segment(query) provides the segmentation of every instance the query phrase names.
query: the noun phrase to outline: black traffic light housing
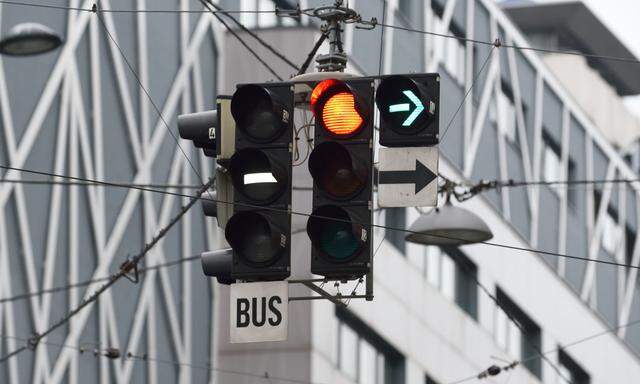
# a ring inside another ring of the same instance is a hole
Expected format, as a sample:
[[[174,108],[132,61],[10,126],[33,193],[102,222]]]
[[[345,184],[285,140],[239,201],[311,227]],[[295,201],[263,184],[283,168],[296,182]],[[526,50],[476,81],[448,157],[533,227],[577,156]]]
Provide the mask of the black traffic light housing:
[[[380,144],[389,147],[422,146],[430,146],[438,144],[439,138],[440,75],[436,73],[423,74],[393,75],[383,77],[376,91],[376,104],[380,112]]]
[[[307,224],[307,231],[312,243],[311,272],[331,278],[349,279],[363,276],[370,270],[371,262],[372,186],[373,154],[372,150],[373,130],[373,79],[357,79],[339,80],[329,79],[316,84],[311,96],[311,107],[315,116],[314,148],[309,158],[309,169],[314,181],[313,192],[313,210]]]
[[[229,250],[219,250],[217,251],[213,251],[203,252],[201,255],[201,265],[205,276],[215,277],[219,283],[228,285],[236,282],[231,276],[232,254]]]
[[[211,110],[207,111],[179,115],[177,123],[180,137],[186,140],[191,140],[196,148],[201,148],[206,156],[211,157],[216,157],[217,152],[216,147],[216,129],[220,126],[218,112],[217,110]]]
[[[281,280],[290,276],[291,230],[290,208],[291,204],[293,116],[294,104],[292,85],[288,83],[239,84],[231,102],[231,112],[236,123],[235,140],[235,152],[227,163],[233,186],[234,213],[227,223],[225,230],[225,237],[233,249],[231,277],[240,280]]]

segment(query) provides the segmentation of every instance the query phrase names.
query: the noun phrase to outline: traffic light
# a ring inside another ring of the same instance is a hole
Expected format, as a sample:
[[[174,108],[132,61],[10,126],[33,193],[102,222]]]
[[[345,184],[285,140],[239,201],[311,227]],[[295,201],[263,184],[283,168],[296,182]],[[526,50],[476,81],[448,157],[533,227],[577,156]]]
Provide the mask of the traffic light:
[[[207,276],[215,277],[220,284],[228,285],[236,282],[231,276],[232,254],[228,249],[225,250],[220,250],[204,252],[201,255],[201,262],[203,273]]]
[[[235,141],[235,152],[228,162],[228,170],[233,186],[233,215],[226,224],[225,236],[233,251],[231,277],[240,280],[280,280],[290,276],[290,244],[291,222],[290,214],[291,200],[293,116],[293,92],[290,83],[240,84],[231,101],[231,113],[236,124]]]
[[[201,148],[206,156],[211,157],[216,157],[216,127],[220,127],[217,110],[211,110],[207,111],[178,115],[178,129],[181,138],[192,141],[195,147]]]
[[[307,231],[312,243],[311,272],[331,278],[353,278],[362,276],[369,271],[371,261],[372,183],[373,93],[373,81],[369,79],[350,79],[345,81],[329,79],[316,84],[310,96],[310,105],[315,117],[314,147],[309,159],[309,169],[314,181],[313,192],[313,210],[307,225]]]
[[[430,74],[393,75],[382,78],[376,93],[376,104],[380,112],[380,144],[389,147],[422,146],[429,146],[439,144],[439,108],[440,78],[438,73]]]

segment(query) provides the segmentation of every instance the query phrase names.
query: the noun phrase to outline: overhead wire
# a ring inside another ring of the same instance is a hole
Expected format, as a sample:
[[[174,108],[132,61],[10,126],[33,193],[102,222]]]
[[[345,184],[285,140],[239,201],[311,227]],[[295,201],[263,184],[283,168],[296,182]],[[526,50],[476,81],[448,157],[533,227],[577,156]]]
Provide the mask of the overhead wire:
[[[52,185],[75,186],[103,186],[127,188],[155,188],[178,189],[197,189],[201,187],[201,185],[185,184],[143,184],[131,183],[111,182],[110,185],[105,185],[93,182],[54,180],[34,180],[12,179],[8,179],[0,178],[0,183],[15,184],[40,185]]]
[[[630,327],[635,325],[640,324],[640,318],[621,325],[601,331],[565,344],[563,344],[556,348],[543,352],[543,355],[547,355],[559,352],[574,346],[617,331],[621,329]],[[460,379],[449,383],[450,384],[461,384],[475,379],[479,379],[482,374],[487,372],[487,369],[477,374]],[[516,364],[518,365],[531,360],[538,358],[538,355],[532,355],[520,360],[515,360],[512,364]]]
[[[563,379],[567,384],[571,384],[573,382],[563,374],[558,366],[542,352],[541,347],[534,341],[527,337],[528,333],[525,327],[514,316],[497,298],[486,286],[479,281],[479,279],[475,273],[469,273],[467,274],[474,282],[495,304],[499,308],[504,312],[507,317],[519,330],[527,343],[535,352],[535,358],[542,358],[548,365],[552,367],[559,377]],[[465,266],[461,263],[458,265],[463,265],[463,269]]]
[[[466,241],[470,245],[474,244],[478,245],[482,244],[484,245],[507,249],[518,251],[535,253],[539,254],[583,261],[587,262],[626,268],[640,269],[640,266],[614,262],[606,260],[594,259],[538,249],[524,247],[487,241],[474,243],[467,240],[453,236],[447,236],[440,234],[428,234],[431,236],[451,240],[461,241],[463,246]],[[203,197],[201,196],[197,199],[211,201],[219,203],[277,212],[288,213],[299,216],[320,218],[324,220],[356,224],[368,227],[402,232],[410,234],[421,234],[419,232],[404,228],[397,228],[379,224],[374,224],[355,222],[350,221],[350,220],[295,211],[291,211],[270,207],[240,202],[232,202],[210,197]],[[54,177],[67,178],[78,180],[86,180],[104,184],[110,184],[109,182],[105,182],[94,180],[62,175],[46,172],[25,169],[0,165],[0,169],[11,169],[28,173],[32,173]],[[146,188],[132,188],[147,191],[148,191],[189,198],[193,196],[176,192],[157,190]]]
[[[18,294],[10,297],[0,297],[0,304],[7,302],[11,302],[26,299],[31,297],[60,292],[79,287],[90,285],[94,283],[108,280],[109,276],[97,278],[51,288],[37,291]],[[192,262],[202,259],[200,254],[174,260],[168,262],[157,264],[151,266],[138,268],[138,273],[143,274],[149,271],[175,266],[185,263]],[[306,227],[292,231],[291,236],[299,233],[306,232]],[[226,248],[224,249],[218,249],[217,251],[229,250],[232,248]]]
[[[507,44],[501,43],[501,46],[510,49],[536,51],[546,53],[553,53],[570,55],[607,60],[626,62],[636,64],[640,64],[640,60],[632,58],[606,55],[595,54],[566,50],[541,48],[533,47],[521,46],[513,44]],[[445,38],[455,39],[464,42],[470,42],[474,44],[487,46],[496,44],[492,42],[469,38],[453,35],[440,33],[395,25],[378,23],[374,25],[378,25],[384,28],[388,28],[429,35],[437,36]]]
[[[474,76],[470,85],[454,113],[447,124],[443,133],[440,140],[440,144],[444,141],[447,133],[465,102],[468,96],[473,89],[478,79],[484,70],[486,66],[491,58],[494,51],[497,46],[498,45],[494,45],[487,55],[487,56],[480,68],[478,72]]]
[[[301,69],[283,54],[276,49],[271,45],[259,36],[253,31],[248,28],[226,11],[219,5],[210,0],[201,0],[201,1],[206,1],[208,4],[216,9],[218,13],[220,13],[226,16],[232,20],[240,29],[248,34],[260,43],[264,47],[287,64],[294,70],[298,71]]]
[[[264,59],[243,40],[234,29],[230,27],[218,14],[214,12],[213,14],[220,23],[224,26],[226,30],[234,36],[252,55],[257,60],[277,79],[280,81],[283,81],[283,79]],[[215,11],[210,7],[209,3],[204,0],[199,0],[203,6],[212,12]]]
[[[85,12],[93,12],[92,8],[75,7],[40,3],[34,3],[6,0],[0,0],[0,4],[19,6],[42,8],[61,10],[67,11],[69,10]],[[206,10],[191,10],[169,9],[103,9],[102,13],[174,13],[210,13]],[[269,11],[271,10],[227,10],[223,11],[214,11],[215,13],[232,14],[278,14],[277,10]]]
[[[504,188],[534,186],[563,187],[572,188],[584,186],[584,187],[601,184],[627,184],[640,183],[640,179],[624,179],[619,178],[615,179],[604,179],[582,180],[534,180],[530,181],[502,180],[482,180],[476,184],[462,183],[458,183],[458,187],[466,188],[462,191],[454,191],[454,195],[458,201],[463,202],[487,190],[498,190]],[[597,190],[603,190],[602,187]]]
[[[146,362],[151,361],[163,364],[177,366],[183,366],[213,372],[256,378],[268,378],[280,382],[298,384],[320,384],[322,383],[297,379],[293,379],[284,377],[272,376],[267,372],[261,374],[229,369],[218,368],[209,364],[200,364],[184,361],[165,359],[151,356],[147,353],[141,354],[136,354],[114,347],[105,347],[97,343],[86,343],[79,345],[73,345],[45,340],[40,342],[47,345],[75,350],[80,354],[86,356],[92,356],[96,358],[105,358],[113,360],[120,359],[131,359]],[[0,338],[8,339],[12,339],[29,343],[29,338],[0,334]],[[88,344],[97,348],[87,348]]]
[[[110,41],[114,44],[133,76],[140,88],[144,93],[168,132],[171,136],[176,144],[177,147],[184,157],[193,171],[198,177],[198,182],[203,182],[202,176],[186,153],[182,147],[178,138],[169,125],[159,108],[142,82],[139,75],[126,56],[123,50],[117,42],[109,30],[101,15],[101,9],[99,9],[96,2],[92,8],[99,22]]]
[[[31,297],[60,292],[72,289],[90,285],[94,283],[110,280],[111,276],[102,277],[86,280],[71,284],[55,287],[48,289],[44,289],[37,291],[20,294],[9,297],[0,297],[0,304],[26,299]],[[200,255],[191,256],[170,261],[165,263],[157,264],[151,266],[138,268],[138,273],[143,274],[149,271],[163,268],[170,267],[200,259]]]
[[[579,56],[595,59],[608,60],[630,63],[635,64],[640,64],[640,60],[630,57],[625,57],[588,53],[572,50],[552,49],[503,43],[502,46],[510,49],[535,51],[545,53],[552,53]],[[274,14],[279,15],[287,10],[226,10],[177,10],[179,9],[154,10],[104,9],[102,13],[205,13],[210,12],[216,14]],[[477,39],[473,39],[459,36],[396,25],[386,24],[383,19],[382,23],[376,22],[365,22],[362,20],[355,21],[361,23],[366,23],[367,26],[377,26],[409,32],[454,39],[465,42],[469,42],[480,45],[494,45],[494,42],[485,41]],[[87,8],[64,6],[49,4],[42,4],[8,0],[0,0],[0,4],[54,9],[63,10],[71,10],[89,12],[93,12],[93,9]],[[288,12],[289,17],[297,17],[303,13],[306,15],[313,16],[307,12],[302,12],[298,9]],[[285,57],[280,57],[281,53],[273,53],[281,58],[291,66],[297,70],[298,68],[295,64]],[[210,4],[220,7],[208,0]],[[244,26],[240,27],[244,30]]]

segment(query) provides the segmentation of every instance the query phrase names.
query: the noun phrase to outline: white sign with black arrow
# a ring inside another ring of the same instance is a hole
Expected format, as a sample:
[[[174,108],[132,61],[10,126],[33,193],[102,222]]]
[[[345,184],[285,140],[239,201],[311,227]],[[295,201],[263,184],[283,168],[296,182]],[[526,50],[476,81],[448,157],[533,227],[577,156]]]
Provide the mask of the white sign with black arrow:
[[[379,149],[378,182],[378,203],[380,207],[402,207],[425,206],[437,206],[437,180],[439,154],[437,145],[430,147],[417,147],[383,148]]]

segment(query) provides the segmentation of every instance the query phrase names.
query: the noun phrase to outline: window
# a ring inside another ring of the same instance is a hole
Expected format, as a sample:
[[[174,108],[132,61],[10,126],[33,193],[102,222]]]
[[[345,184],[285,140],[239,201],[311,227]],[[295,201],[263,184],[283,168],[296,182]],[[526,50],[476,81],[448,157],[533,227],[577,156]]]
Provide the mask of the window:
[[[503,85],[497,95],[497,120],[496,122],[499,130],[509,143],[516,144],[518,143],[517,136],[516,115],[515,106],[510,91]]]
[[[392,228],[396,228],[404,230],[406,227],[406,208],[389,208],[385,210],[385,226]],[[386,229],[386,239],[400,252],[404,254],[406,249],[405,232],[400,230]]]
[[[268,28],[280,25],[289,26],[296,25],[297,23],[293,18],[287,17],[279,17],[273,12],[276,6],[277,7],[288,9],[292,6],[288,3],[276,0],[240,0],[240,10],[246,11],[248,10],[253,11],[258,10],[258,13],[252,13],[248,12],[239,14],[240,22],[249,29],[258,28]]]
[[[559,369],[563,377],[558,377],[558,383],[566,383],[566,379],[568,379],[570,384],[590,384],[590,377],[583,368],[578,365],[565,351],[561,350],[559,352]]]
[[[457,248],[447,248],[444,250],[438,247],[432,246],[425,246],[425,275],[428,282],[435,287],[446,297],[455,302],[466,312],[473,318],[477,318],[477,286],[475,282],[477,274],[477,267]]]
[[[399,0],[398,7],[399,11],[402,13],[405,18],[409,20],[411,19],[412,11],[412,4],[414,0]]]
[[[602,226],[602,232],[601,243],[602,247],[605,251],[611,255],[615,255],[618,249],[618,247],[622,239],[622,234],[623,234],[621,226],[617,223],[617,215],[614,210],[610,208],[604,214]]]
[[[351,380],[359,384],[387,384],[404,383],[404,357],[353,314],[342,308],[336,308],[336,316],[338,320],[337,360],[340,371]]]
[[[437,382],[428,375],[426,375],[425,378],[425,384],[438,384],[438,382]]]
[[[541,344],[541,329],[502,291],[498,287],[496,297],[499,305],[496,308],[494,320],[494,337],[497,344],[501,347],[512,357],[516,360],[521,360],[528,370],[537,377],[541,379],[541,363],[538,351],[540,350]],[[521,326],[519,328],[515,322]]]
[[[358,336],[355,331],[346,325],[340,324],[339,329],[339,350],[338,354],[339,358],[339,369],[348,377],[355,380],[357,378],[358,368],[358,363],[357,359],[358,355]]]
[[[630,266],[632,265],[633,255],[636,239],[636,234],[634,230],[630,227],[626,225],[625,232],[626,230],[625,237],[625,263]],[[628,273],[630,274],[633,268],[628,267]]]
[[[464,85],[465,77],[465,46],[463,40],[451,38],[437,38],[432,40],[432,56],[435,61],[442,63],[447,72],[454,78],[459,85]],[[433,16],[433,27],[436,32],[440,33],[451,34],[455,36],[464,37],[450,29],[448,31],[444,30],[443,20],[434,11]]]

